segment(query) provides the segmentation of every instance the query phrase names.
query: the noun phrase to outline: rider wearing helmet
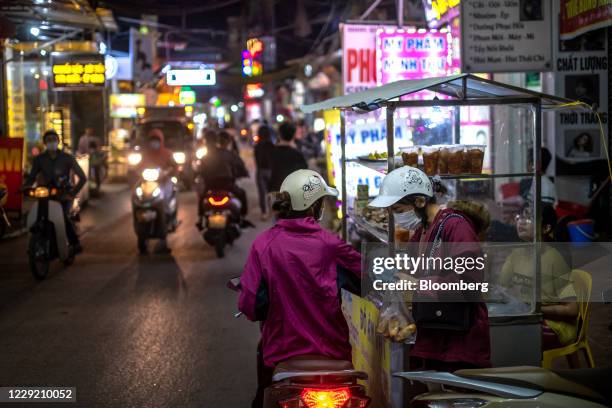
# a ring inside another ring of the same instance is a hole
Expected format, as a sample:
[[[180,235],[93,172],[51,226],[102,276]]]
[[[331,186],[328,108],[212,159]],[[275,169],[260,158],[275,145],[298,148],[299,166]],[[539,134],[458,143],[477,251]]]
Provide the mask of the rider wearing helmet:
[[[321,227],[317,221],[321,217],[324,196],[338,196],[338,191],[328,186],[321,176],[315,171],[303,169],[289,174],[282,183],[273,208],[278,214],[278,220],[274,226],[258,236],[253,243],[241,280],[241,291],[238,308],[251,320],[264,320],[261,341],[264,368],[260,374],[258,393],[253,406],[260,404],[264,389],[271,381],[273,369],[278,363],[293,357],[308,355],[316,355],[341,360],[351,361],[348,327],[341,310],[337,284],[339,265],[359,278],[361,274],[361,255],[337,236]],[[257,312],[257,298],[267,291],[268,295],[268,309],[265,317]]]
[[[416,230],[410,242],[417,243],[426,255],[433,254],[442,258],[461,256],[480,256],[479,238],[482,222],[477,221],[473,214],[459,210],[457,206],[442,206],[436,202],[436,194],[445,191],[439,181],[432,182],[425,173],[414,167],[404,166],[392,171],[383,179],[379,196],[368,205],[375,207],[390,208],[396,220],[411,229]],[[468,297],[469,302],[449,304],[453,308],[466,307],[469,314],[468,330],[450,330],[433,328],[425,323],[419,324],[418,310],[415,316],[418,333],[415,344],[410,353],[411,369],[453,371],[462,368],[490,366],[490,349],[488,316],[486,305],[477,297]],[[461,279],[483,282],[482,272],[472,269],[460,275]],[[441,272],[434,272],[436,279],[455,279],[458,275],[451,271],[448,276]],[[433,245],[434,241],[444,245]],[[413,310],[419,305],[414,303]]]
[[[43,141],[46,147],[45,151],[34,158],[31,170],[25,181],[25,186],[30,186],[34,183],[38,176],[42,176],[42,180],[48,185],[54,187],[62,189],[67,189],[66,194],[62,197],[61,202],[64,212],[67,238],[74,247],[75,252],[81,252],[82,248],[76,230],[72,221],[69,216],[69,213],[73,203],[73,199],[86,184],[87,178],[84,172],[72,154],[64,152],[59,146],[59,136],[55,130],[51,129],[45,132],[43,136]],[[72,186],[72,174],[77,174],[78,182],[76,185]]]
[[[143,149],[142,161],[140,164],[140,169],[151,168],[157,168],[161,170],[161,174],[159,182],[164,198],[164,209],[166,213],[166,219],[171,219],[171,211],[170,200],[174,187],[172,180],[172,176],[176,174],[177,166],[171,150],[165,147],[164,142],[164,135],[162,130],[158,128],[153,128],[148,133],[146,137],[146,143]],[[170,249],[167,244],[166,238],[162,238],[159,242],[156,248],[156,253],[169,253]],[[146,247],[139,247],[141,253],[146,252]]]

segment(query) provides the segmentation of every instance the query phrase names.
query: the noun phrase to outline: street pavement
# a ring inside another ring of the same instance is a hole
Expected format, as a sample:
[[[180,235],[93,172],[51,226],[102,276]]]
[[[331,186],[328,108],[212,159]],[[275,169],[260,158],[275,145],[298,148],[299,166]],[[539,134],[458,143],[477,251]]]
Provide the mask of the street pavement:
[[[138,255],[132,225],[128,186],[108,185],[102,198],[93,200],[83,212],[80,226],[84,251],[69,268],[56,262],[46,281],[35,281],[28,269],[26,255],[27,236],[0,242],[0,386],[77,386],[77,406],[134,407],[248,407],[256,385],[255,351],[259,335],[257,325],[243,318],[235,319],[237,295],[224,287],[228,279],[240,275],[252,240],[266,226],[259,221],[254,184],[249,180],[244,183],[253,209],[251,217],[258,228],[246,230],[234,247],[228,248],[224,259],[217,259],[213,250],[203,240],[194,226],[196,218],[196,199],[194,191],[181,193],[179,216],[182,223],[169,240],[172,255]]]

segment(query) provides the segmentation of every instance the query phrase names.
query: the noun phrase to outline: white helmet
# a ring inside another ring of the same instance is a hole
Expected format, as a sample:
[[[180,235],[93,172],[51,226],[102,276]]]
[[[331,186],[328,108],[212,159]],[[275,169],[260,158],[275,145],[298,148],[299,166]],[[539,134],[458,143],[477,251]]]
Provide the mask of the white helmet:
[[[337,197],[338,195],[338,190],[328,186],[324,179],[317,172],[306,169],[300,169],[288,175],[284,180],[280,188],[280,192],[287,192],[290,196],[292,209],[296,211],[302,211],[307,209],[319,199],[327,195]]]
[[[423,195],[429,197],[433,197],[433,191],[432,184],[428,176],[422,171],[416,168],[408,166],[403,166],[392,171],[386,175],[380,188],[379,195],[368,205],[374,207],[388,207],[396,203],[406,196],[416,194]]]

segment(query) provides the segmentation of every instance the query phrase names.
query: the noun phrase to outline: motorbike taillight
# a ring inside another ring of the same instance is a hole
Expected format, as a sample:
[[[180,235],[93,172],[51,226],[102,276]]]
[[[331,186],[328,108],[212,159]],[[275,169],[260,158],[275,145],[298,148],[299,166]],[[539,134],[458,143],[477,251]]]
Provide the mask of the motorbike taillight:
[[[219,197],[210,196],[209,198],[208,196],[208,203],[215,207],[223,206],[228,203],[230,199],[229,196],[225,196]]]
[[[368,406],[370,401],[369,397],[363,397],[352,395],[350,388],[342,387],[344,388],[327,389],[305,388],[300,395],[286,400],[279,401],[279,407],[284,408],[364,408]]]

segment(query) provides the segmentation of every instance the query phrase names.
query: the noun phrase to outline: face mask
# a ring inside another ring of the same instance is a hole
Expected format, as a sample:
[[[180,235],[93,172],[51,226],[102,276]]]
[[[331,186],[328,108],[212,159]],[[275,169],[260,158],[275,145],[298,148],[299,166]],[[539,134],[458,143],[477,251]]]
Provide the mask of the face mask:
[[[396,225],[404,229],[410,230],[414,230],[419,227],[422,221],[420,217],[416,214],[414,210],[411,210],[406,212],[400,213],[395,213],[394,218]]]
[[[46,149],[49,151],[54,152],[58,150],[58,142],[50,142],[46,145]]]
[[[149,142],[149,146],[153,149],[156,150],[160,149],[161,145],[161,142],[158,140],[153,140]]]

